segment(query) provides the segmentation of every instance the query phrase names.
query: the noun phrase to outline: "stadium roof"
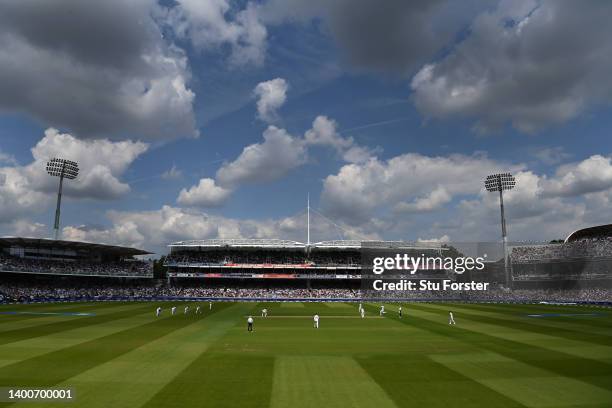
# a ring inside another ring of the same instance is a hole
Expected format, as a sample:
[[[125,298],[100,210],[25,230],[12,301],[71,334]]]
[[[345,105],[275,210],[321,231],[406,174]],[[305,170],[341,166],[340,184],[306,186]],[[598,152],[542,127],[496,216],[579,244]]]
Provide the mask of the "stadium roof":
[[[56,240],[45,238],[11,237],[0,237],[0,247],[15,246],[23,247],[46,248],[80,250],[96,251],[106,253],[123,256],[131,256],[152,254],[152,252],[130,247],[102,244],[79,241]]]
[[[565,240],[566,243],[586,238],[604,236],[608,236],[612,237],[612,224],[608,224],[606,225],[602,225],[585,228],[577,230],[571,233]]]
[[[192,240],[175,242],[170,244],[169,247],[220,247],[241,247],[264,248],[304,248],[305,244],[296,241],[275,239],[208,239],[204,240]]]
[[[191,247],[192,248],[221,248],[225,247],[232,248],[250,248],[303,249],[307,247],[305,243],[290,240],[272,239],[209,239],[205,240],[192,240],[175,242],[168,245],[171,248]],[[310,247],[315,248],[346,249],[377,248],[440,248],[440,243],[424,242],[413,243],[401,241],[371,241],[349,240],[333,240],[331,241],[323,241],[311,244]]]

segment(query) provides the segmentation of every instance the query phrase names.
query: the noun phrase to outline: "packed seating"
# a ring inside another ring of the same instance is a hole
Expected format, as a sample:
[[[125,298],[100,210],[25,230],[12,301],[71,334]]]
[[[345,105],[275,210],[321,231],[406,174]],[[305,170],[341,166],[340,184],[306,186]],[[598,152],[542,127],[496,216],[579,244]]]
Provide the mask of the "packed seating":
[[[596,237],[592,238],[586,238],[567,243],[540,245],[535,245],[517,246],[511,249],[511,259],[513,263],[522,263],[543,262],[551,260],[580,259],[585,258],[589,259],[607,257],[612,257],[612,237]]]
[[[384,292],[364,291],[354,288],[324,288],[270,287],[204,286],[196,285],[174,286],[150,283],[151,281],[134,282],[125,284],[92,282],[88,283],[86,279],[79,278],[80,281],[65,282],[47,281],[39,283],[22,280],[0,283],[0,301],[30,301],[71,299],[90,300],[113,298],[148,299],[155,298],[179,298],[183,299],[196,298],[241,299],[304,299],[315,300],[320,299],[375,300],[386,299],[391,301],[396,300],[432,301],[441,300],[489,302],[612,302],[612,288],[550,289],[516,289],[511,291],[500,287],[485,291],[453,292],[438,291]]]
[[[67,275],[84,275],[107,276],[129,276],[148,277],[152,276],[152,266],[150,262],[131,260],[127,261],[105,262],[70,261],[48,260],[39,260],[0,255],[0,272],[13,272],[36,273]]]

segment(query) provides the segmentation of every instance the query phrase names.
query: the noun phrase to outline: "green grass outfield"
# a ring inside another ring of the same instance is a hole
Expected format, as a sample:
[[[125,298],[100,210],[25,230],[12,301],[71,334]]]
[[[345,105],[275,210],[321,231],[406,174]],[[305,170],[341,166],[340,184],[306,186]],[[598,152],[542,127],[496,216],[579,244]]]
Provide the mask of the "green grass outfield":
[[[357,303],[215,303],[212,312],[205,303],[203,316],[182,314],[185,303],[177,302],[179,314],[171,318],[167,310],[169,303],[87,303],[1,306],[0,313],[0,387],[74,388],[76,400],[72,402],[18,403],[26,407],[259,407],[318,408],[347,407],[385,408],[390,407],[612,407],[612,309],[572,306],[444,304],[403,304],[404,318],[398,319],[396,304],[386,304],[387,317],[378,317],[378,304],[366,304],[367,318],[358,318]],[[246,318],[250,314],[256,315],[254,333],[246,332]],[[450,328],[446,321],[449,308],[454,311],[457,325]],[[312,328],[312,314],[321,314],[321,329]],[[165,308],[162,318],[155,318],[154,309],[158,304]],[[269,308],[270,318],[264,319],[257,316],[263,307]],[[67,312],[95,313],[95,316],[62,315]],[[531,318],[528,314],[557,314]]]

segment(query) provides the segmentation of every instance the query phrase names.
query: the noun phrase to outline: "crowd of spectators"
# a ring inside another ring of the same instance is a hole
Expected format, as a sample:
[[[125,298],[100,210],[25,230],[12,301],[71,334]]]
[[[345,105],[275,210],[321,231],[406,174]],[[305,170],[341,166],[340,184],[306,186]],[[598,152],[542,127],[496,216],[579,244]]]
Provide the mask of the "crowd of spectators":
[[[134,260],[125,261],[107,262],[70,261],[54,260],[40,260],[7,256],[0,253],[0,272],[15,272],[38,273],[65,275],[85,275],[108,276],[114,276],[118,277],[123,276],[151,277],[153,273],[153,268],[150,262]]]
[[[612,288],[553,289],[523,289],[507,290],[499,287],[484,291],[426,291],[378,292],[347,288],[296,288],[282,287],[260,288],[187,286],[172,286],[157,284],[93,284],[87,285],[54,283],[34,284],[23,281],[0,284],[0,301],[22,301],[74,299],[89,300],[115,298],[146,299],[155,298],[205,298],[246,299],[356,299],[421,300],[444,300],[498,302],[612,302]]]
[[[612,257],[612,237],[603,237],[586,238],[571,242],[565,243],[542,245],[530,245],[513,247],[510,255],[513,263],[524,263],[541,262],[553,260],[585,259]]]
[[[361,266],[361,254],[357,251],[350,251],[330,252],[306,254],[305,252],[297,250],[253,250],[249,251],[245,250],[214,250],[212,251],[186,251],[174,252],[167,256],[165,261],[165,265],[170,266],[197,266],[201,265],[210,266],[221,266],[233,264],[264,264],[287,265],[303,265],[307,264],[311,265],[332,266]]]

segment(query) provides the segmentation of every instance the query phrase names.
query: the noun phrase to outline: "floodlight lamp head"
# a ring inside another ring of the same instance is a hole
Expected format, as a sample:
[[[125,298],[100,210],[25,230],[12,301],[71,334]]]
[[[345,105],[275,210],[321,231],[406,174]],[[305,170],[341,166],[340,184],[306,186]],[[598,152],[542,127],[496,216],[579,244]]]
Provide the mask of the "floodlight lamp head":
[[[78,176],[79,170],[78,164],[75,162],[70,160],[54,158],[47,162],[46,170],[49,175],[59,177],[63,177],[69,179],[74,179]]]
[[[510,190],[514,188],[516,184],[515,178],[512,174],[508,173],[500,173],[487,176],[485,180],[485,188],[490,192],[498,192],[504,190]]]

